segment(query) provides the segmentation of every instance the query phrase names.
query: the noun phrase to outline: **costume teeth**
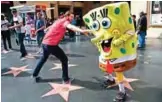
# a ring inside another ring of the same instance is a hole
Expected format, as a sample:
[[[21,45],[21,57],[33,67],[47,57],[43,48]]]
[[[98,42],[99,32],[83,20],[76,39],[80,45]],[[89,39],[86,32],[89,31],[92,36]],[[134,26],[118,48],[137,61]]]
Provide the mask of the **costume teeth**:
[[[104,43],[108,43],[110,41],[106,40],[105,39]]]

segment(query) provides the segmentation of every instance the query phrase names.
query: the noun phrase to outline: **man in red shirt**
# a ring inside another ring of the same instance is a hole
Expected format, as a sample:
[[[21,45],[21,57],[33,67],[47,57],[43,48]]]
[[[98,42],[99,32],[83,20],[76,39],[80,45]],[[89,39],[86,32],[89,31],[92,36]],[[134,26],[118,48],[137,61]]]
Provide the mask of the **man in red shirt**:
[[[69,83],[73,80],[69,78],[68,73],[68,59],[64,52],[58,45],[64,36],[66,31],[66,27],[67,28],[71,30],[76,31],[86,34],[87,34],[91,31],[87,30],[83,30],[70,24],[71,21],[73,20],[74,16],[73,14],[68,11],[64,14],[64,17],[55,21],[51,26],[46,29],[49,29],[47,33],[46,33],[42,42],[43,51],[43,55],[40,60],[35,69],[33,75],[34,78],[35,76],[36,82],[40,81],[41,78],[38,75],[40,71],[40,70],[44,64],[47,60],[50,54],[54,55],[55,56],[61,61],[62,65],[62,70],[63,74],[62,72],[63,83]]]

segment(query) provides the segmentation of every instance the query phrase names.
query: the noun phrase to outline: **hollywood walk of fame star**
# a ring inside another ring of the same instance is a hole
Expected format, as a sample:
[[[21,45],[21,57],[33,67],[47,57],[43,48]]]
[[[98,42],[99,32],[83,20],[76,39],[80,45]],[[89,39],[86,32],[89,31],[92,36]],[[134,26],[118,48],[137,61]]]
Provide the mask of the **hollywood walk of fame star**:
[[[61,69],[62,67],[63,66],[59,63],[53,63],[55,67],[54,67],[49,70]],[[68,64],[68,67],[73,67],[78,65],[72,64]]]
[[[69,97],[69,93],[70,91],[82,89],[83,87],[78,86],[74,86],[70,84],[61,84],[53,83],[49,83],[53,89],[47,93],[41,96],[44,97],[53,95],[58,94],[67,102],[68,102]]]
[[[123,83],[125,87],[132,91],[133,91],[135,90],[131,87],[130,82],[138,81],[140,79],[127,78],[124,77],[124,79]],[[115,85],[108,86],[108,88],[110,88],[118,85],[118,83],[113,84]],[[117,78],[116,77],[114,78],[116,81],[117,83]],[[107,76],[104,77],[109,78]]]
[[[18,76],[21,72],[23,72],[28,71],[33,69],[27,69],[28,65],[20,67],[12,67],[10,68],[11,70],[2,74],[3,75],[9,74],[13,74],[14,77]]]

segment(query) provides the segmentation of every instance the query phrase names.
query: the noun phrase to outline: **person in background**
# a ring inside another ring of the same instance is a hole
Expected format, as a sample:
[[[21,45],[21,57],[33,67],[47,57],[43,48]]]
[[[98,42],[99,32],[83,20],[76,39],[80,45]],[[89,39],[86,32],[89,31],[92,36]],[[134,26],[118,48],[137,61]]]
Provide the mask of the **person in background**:
[[[59,18],[60,19],[64,18],[64,14],[65,13],[61,12]]]
[[[31,40],[31,36],[30,38],[31,32],[31,24],[27,23],[24,27],[25,31],[25,34],[27,38],[29,44],[30,41],[32,44]]]
[[[134,24],[135,30],[136,32],[136,15],[132,15],[132,17]]]
[[[66,28],[70,29],[74,31],[82,32],[82,33],[86,34],[91,31],[87,30],[83,30],[77,27],[70,24],[74,17],[74,15],[69,11],[67,11],[64,16],[64,17],[55,21],[50,27],[46,28],[47,32],[45,35],[45,36],[42,43],[43,53],[43,55],[36,66],[36,67],[33,73],[33,77],[35,78],[36,82],[39,82],[41,79],[42,78],[38,76],[39,73],[44,64],[47,60],[50,54],[54,55],[55,56],[61,61],[62,65],[62,75],[63,83],[68,84],[74,79],[70,78],[69,79],[68,70],[68,59],[65,53],[64,52],[58,45],[64,36],[66,31]]]
[[[6,20],[4,15],[1,15],[1,30],[2,38],[4,46],[4,51],[2,52],[6,53],[10,50],[11,52],[12,48],[11,41],[11,37],[9,29],[8,30],[9,23],[7,19]],[[9,50],[8,50],[7,46],[6,41],[8,42]]]
[[[69,30],[69,34],[70,38],[74,38],[75,34],[76,33],[72,30]],[[72,25],[76,26],[76,21],[75,16],[71,23]]]
[[[81,29],[81,19],[79,15],[76,15],[76,26],[80,27]]]
[[[9,29],[15,29],[16,33],[18,34],[18,38],[20,46],[21,57],[20,55],[21,60],[25,60],[27,56],[28,55],[24,45],[24,41],[25,33],[22,29],[23,29],[23,20],[21,16],[19,16],[16,9],[12,9],[13,20],[14,26],[9,27]]]
[[[26,21],[25,28],[24,26],[26,33],[25,34],[27,38],[29,44],[30,41],[32,44],[31,40],[31,36],[30,38],[31,34],[31,31],[32,27],[31,27],[33,23],[34,25],[34,20],[31,18],[30,13],[27,13]]]
[[[145,46],[145,39],[147,32],[147,18],[145,13],[144,12],[140,12],[140,17],[138,21],[137,28],[137,32],[139,41],[139,45],[138,48],[141,49],[139,48],[144,48]]]
[[[37,35],[37,39],[39,50],[37,53],[38,54],[42,52],[41,46],[43,38],[44,38],[45,32],[44,31],[45,27],[45,23],[42,17],[42,16],[41,12],[38,12],[37,14],[36,27],[35,35]]]

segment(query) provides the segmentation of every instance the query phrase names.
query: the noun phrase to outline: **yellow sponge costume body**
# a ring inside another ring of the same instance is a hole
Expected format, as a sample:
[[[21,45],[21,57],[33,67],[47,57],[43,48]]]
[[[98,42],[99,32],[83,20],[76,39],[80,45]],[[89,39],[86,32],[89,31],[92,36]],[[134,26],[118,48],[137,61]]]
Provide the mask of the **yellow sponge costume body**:
[[[137,54],[136,56],[137,40],[137,36],[135,33],[135,31],[133,21],[131,17],[128,3],[124,2],[122,2],[118,3],[108,4],[98,8],[96,8],[90,11],[85,15],[84,14],[83,19],[86,25],[92,30],[95,37],[96,38],[91,39],[92,43],[96,45],[98,49],[103,60],[109,60],[109,63],[113,65],[113,69],[116,73],[119,80],[119,81],[123,80],[123,76],[122,72],[126,71],[132,68],[136,65],[136,60]],[[101,67],[103,66],[100,66],[101,70],[102,69]]]

